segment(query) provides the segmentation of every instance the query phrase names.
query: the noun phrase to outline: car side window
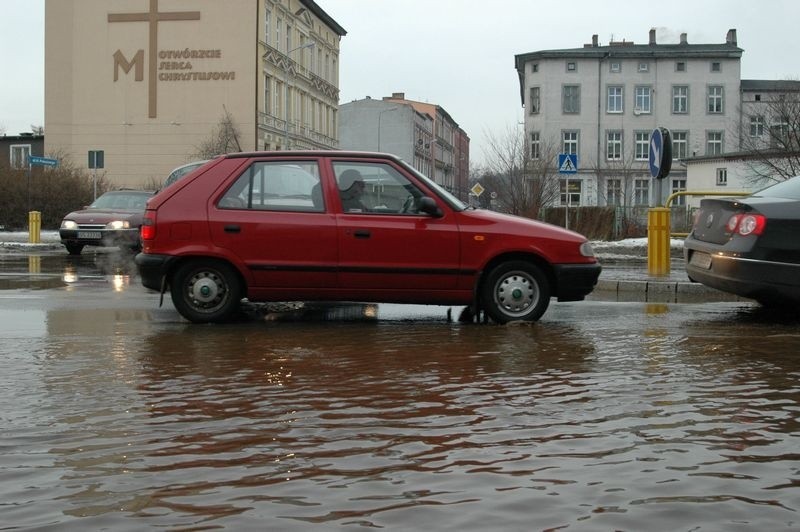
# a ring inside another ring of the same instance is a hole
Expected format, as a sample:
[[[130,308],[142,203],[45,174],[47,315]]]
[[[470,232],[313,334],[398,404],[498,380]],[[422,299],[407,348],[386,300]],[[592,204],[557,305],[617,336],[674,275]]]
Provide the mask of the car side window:
[[[419,199],[425,195],[416,185],[390,165],[375,163],[345,162],[334,162],[333,166],[341,201],[343,213],[353,213],[417,215],[420,211],[418,207]]]
[[[220,209],[237,209],[306,212],[324,212],[325,208],[320,189],[319,169],[316,162],[306,161],[292,162],[283,161],[279,162],[255,162],[248,167],[225,193],[218,203]]]

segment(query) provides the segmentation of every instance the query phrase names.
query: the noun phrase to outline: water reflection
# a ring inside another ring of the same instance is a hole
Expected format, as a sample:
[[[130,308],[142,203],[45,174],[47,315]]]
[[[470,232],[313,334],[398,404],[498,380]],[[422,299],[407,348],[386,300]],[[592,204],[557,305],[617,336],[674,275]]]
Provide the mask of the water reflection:
[[[268,529],[367,528],[473,530],[614,529],[792,529],[800,506],[793,472],[799,468],[797,414],[800,404],[797,321],[772,325],[746,307],[699,307],[691,312],[673,305],[604,305],[583,302],[580,306],[556,305],[542,323],[499,327],[451,323],[442,318],[387,320],[381,306],[311,307],[223,326],[199,326],[157,319],[149,311],[70,308],[47,311],[47,337],[2,348],[15,365],[10,374],[35,376],[34,392],[17,406],[5,396],[8,445],[0,456],[0,470],[10,475],[1,492],[12,523],[32,528],[89,529],[130,527]]]

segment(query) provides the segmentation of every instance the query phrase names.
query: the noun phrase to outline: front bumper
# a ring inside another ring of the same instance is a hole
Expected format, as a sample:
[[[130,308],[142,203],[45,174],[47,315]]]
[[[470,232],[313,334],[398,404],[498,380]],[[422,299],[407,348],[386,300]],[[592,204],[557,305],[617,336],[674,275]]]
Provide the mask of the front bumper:
[[[556,294],[558,301],[579,301],[584,299],[586,295],[592,292],[597,283],[602,267],[598,262],[591,264],[578,264],[556,265],[554,268],[556,279],[557,292]]]
[[[76,244],[103,247],[112,247],[116,246],[136,248],[140,247],[139,229],[133,229],[118,230],[96,229],[86,230],[84,229],[60,229],[59,233],[62,244]]]
[[[170,267],[171,263],[175,260],[174,256],[167,255],[139,253],[134,259],[137,266],[142,283],[144,287],[161,292],[163,288],[163,281]]]

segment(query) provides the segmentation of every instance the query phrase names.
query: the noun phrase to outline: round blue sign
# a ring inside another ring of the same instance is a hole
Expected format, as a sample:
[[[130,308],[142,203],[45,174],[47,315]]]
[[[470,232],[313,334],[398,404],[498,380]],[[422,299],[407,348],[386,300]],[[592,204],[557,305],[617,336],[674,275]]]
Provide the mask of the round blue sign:
[[[661,179],[667,176],[670,172],[672,159],[672,149],[671,136],[669,130],[663,127],[659,127],[654,129],[650,136],[649,155],[649,168],[651,177]]]

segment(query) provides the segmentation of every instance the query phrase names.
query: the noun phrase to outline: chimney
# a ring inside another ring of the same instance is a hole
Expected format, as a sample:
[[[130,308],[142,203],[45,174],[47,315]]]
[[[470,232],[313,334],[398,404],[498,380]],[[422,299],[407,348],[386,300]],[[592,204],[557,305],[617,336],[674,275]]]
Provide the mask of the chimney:
[[[652,45],[656,45],[656,30],[657,29],[653,28],[649,30],[649,45],[654,46]]]
[[[681,33],[680,36],[680,43],[681,45],[685,45],[688,44],[687,35],[687,33]]]
[[[594,47],[598,47],[599,45],[599,43],[598,34],[593,34],[592,37],[592,46]]]
[[[730,29],[727,33],[726,39],[726,43],[730,45],[737,46],[737,33],[736,29]]]
[[[397,99],[404,100],[405,98],[405,93],[403,92],[396,92],[392,93],[392,99]]]

